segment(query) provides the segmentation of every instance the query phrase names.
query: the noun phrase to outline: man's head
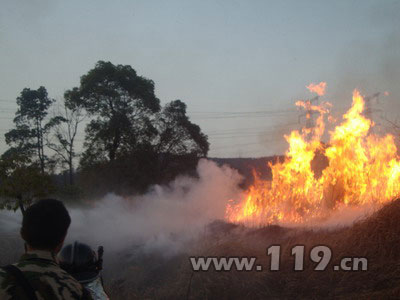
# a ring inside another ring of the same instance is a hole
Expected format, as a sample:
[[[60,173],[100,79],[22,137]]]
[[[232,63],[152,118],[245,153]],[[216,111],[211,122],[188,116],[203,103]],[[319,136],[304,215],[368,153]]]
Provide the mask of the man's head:
[[[23,217],[21,232],[21,236],[26,242],[30,248],[40,250],[46,250],[56,252],[58,252],[61,248],[71,221],[69,214],[62,202],[54,199],[44,199],[38,201],[27,209]]]

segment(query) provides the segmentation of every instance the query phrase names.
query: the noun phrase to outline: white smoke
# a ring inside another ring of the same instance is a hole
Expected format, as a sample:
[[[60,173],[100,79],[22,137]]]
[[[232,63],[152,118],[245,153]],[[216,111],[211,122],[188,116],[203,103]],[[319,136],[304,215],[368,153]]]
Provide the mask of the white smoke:
[[[374,205],[364,204],[366,205],[355,206],[351,206],[341,205],[334,210],[333,209],[327,218],[320,220],[312,220],[301,225],[301,227],[308,228],[327,230],[334,230],[339,229],[344,227],[348,227],[352,226],[355,222],[361,221],[367,218],[382,207],[378,205]],[[288,224],[282,223],[279,225],[290,227],[299,227],[299,224]]]
[[[133,251],[139,247],[142,252],[156,251],[169,255],[177,253],[200,233],[214,220],[223,219],[228,200],[240,198],[242,193],[238,186],[242,179],[238,172],[226,166],[221,167],[211,161],[203,159],[199,161],[197,169],[198,178],[186,176],[179,177],[166,186],[154,186],[144,195],[125,198],[112,194],[107,195],[102,199],[92,202],[89,206],[69,208],[72,221],[65,244],[75,241],[83,242],[95,247],[101,245],[105,246],[107,257],[111,254]],[[305,225],[305,227],[324,228],[335,228],[349,225],[371,213],[371,209],[366,207],[346,208],[337,211],[326,221]],[[18,240],[21,217],[19,212],[0,211],[0,233],[2,237],[18,237],[13,241]],[[23,252],[22,241],[12,245],[18,245]],[[0,246],[0,256],[6,255],[2,251]],[[289,223],[279,225],[291,227]]]
[[[122,262],[127,262],[127,255],[134,258],[136,254],[150,253],[154,252],[168,256],[180,253],[182,247],[186,245],[205,229],[206,225],[215,220],[224,218],[227,201],[240,193],[238,185],[242,179],[238,172],[226,166],[219,167],[214,162],[204,159],[199,161],[197,168],[197,177],[182,176],[177,178],[166,186],[154,186],[144,195],[125,198],[112,194],[107,195],[103,198],[81,207],[68,207],[72,221],[65,244],[78,241],[88,244],[95,249],[100,245],[104,246],[107,271],[118,269]],[[0,236],[2,240],[0,247],[0,263],[7,264],[15,261],[24,251],[23,242],[19,235],[22,217],[20,212],[6,211],[0,211]]]
[[[186,176],[177,178],[167,186],[154,186],[146,195],[124,198],[113,194],[109,194],[99,201],[95,202],[92,207],[70,209],[72,223],[68,236],[67,243],[76,240],[88,243],[93,246],[98,245],[103,245],[111,251],[117,251],[139,243],[145,248],[151,250],[159,249],[169,253],[175,253],[187,241],[203,230],[206,225],[214,220],[224,218],[225,208],[228,200],[239,194],[238,184],[240,183],[241,177],[237,171],[225,166],[219,167],[213,162],[205,160],[200,160],[197,168],[198,178],[194,178]]]

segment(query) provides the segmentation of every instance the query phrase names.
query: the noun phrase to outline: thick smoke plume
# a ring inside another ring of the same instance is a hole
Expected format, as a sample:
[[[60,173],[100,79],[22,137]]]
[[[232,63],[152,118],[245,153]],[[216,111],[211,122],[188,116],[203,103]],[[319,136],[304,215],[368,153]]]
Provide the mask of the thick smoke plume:
[[[77,240],[86,241],[94,245],[105,245],[108,249],[117,250],[139,243],[143,243],[144,247],[149,249],[160,248],[172,253],[178,250],[181,244],[189,240],[209,223],[214,220],[223,218],[227,201],[239,193],[238,187],[241,177],[237,172],[227,166],[219,167],[213,162],[206,160],[201,160],[197,168],[198,178],[186,177],[179,177],[167,186],[155,186],[145,195],[127,199],[111,194],[106,196],[92,207],[84,209],[71,209],[72,224],[68,240]]]
[[[76,240],[87,243],[94,247],[102,245],[106,248],[108,253],[121,251],[136,245],[146,250],[161,251],[167,255],[176,253],[184,243],[189,241],[205,228],[207,224],[217,219],[223,219],[227,201],[240,193],[238,186],[242,178],[237,171],[225,166],[219,167],[213,162],[204,159],[199,162],[197,169],[198,178],[186,176],[179,177],[166,186],[153,186],[146,195],[124,198],[111,193],[103,198],[87,206],[69,208],[72,221],[67,238],[66,243],[72,242]],[[21,220],[21,216],[19,212],[0,211],[0,232],[4,235],[18,237]]]

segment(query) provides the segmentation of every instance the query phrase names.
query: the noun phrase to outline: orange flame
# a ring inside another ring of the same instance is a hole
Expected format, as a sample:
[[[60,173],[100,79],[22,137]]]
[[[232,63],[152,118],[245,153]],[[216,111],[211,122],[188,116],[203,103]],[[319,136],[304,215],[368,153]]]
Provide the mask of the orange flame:
[[[312,83],[305,87],[309,90],[309,91],[315,93],[319,96],[323,96],[325,93],[326,86],[326,82],[319,82],[321,83],[317,84]]]
[[[343,206],[356,206],[367,205],[378,206],[400,195],[400,160],[398,156],[393,136],[389,134],[382,137],[372,134],[370,129],[374,124],[362,114],[364,107],[364,100],[358,91],[354,89],[352,107],[344,114],[342,123],[337,126],[331,131],[329,143],[325,144],[320,141],[325,129],[324,117],[329,111],[329,104],[324,103],[320,106],[313,106],[308,102],[297,102],[296,105],[302,106],[306,109],[312,109],[320,113],[314,128],[305,128],[300,132],[296,130],[285,137],[289,145],[284,161],[269,165],[272,172],[272,181],[263,180],[255,176],[255,182],[245,193],[243,200],[237,203],[231,202],[226,208],[226,217],[228,221],[245,223],[249,225],[261,225],[284,222],[289,223],[303,223],[326,218],[334,211]],[[312,163],[317,153],[322,153],[329,163],[318,179],[312,168]]]

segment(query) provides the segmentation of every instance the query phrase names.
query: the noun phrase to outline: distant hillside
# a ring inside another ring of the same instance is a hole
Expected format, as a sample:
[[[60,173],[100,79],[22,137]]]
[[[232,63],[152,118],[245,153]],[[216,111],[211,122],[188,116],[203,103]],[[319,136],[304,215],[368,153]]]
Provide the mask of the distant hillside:
[[[227,165],[236,170],[245,178],[242,184],[242,188],[246,188],[253,183],[254,179],[253,171],[255,171],[260,178],[266,180],[272,180],[272,174],[269,165],[270,162],[274,164],[278,161],[282,162],[286,156],[283,155],[277,155],[273,156],[257,158],[208,158],[215,162],[219,165]],[[311,164],[313,170],[316,177],[320,177],[323,169],[329,164],[325,156],[321,153],[317,152],[315,157]]]
[[[245,188],[252,184],[254,179],[253,172],[255,171],[261,179],[271,180],[272,177],[271,170],[268,164],[271,162],[274,163],[279,160],[282,161],[285,156],[268,156],[270,157],[252,158],[208,158],[215,162],[219,165],[227,165],[236,170],[244,177],[244,181],[241,187]]]

